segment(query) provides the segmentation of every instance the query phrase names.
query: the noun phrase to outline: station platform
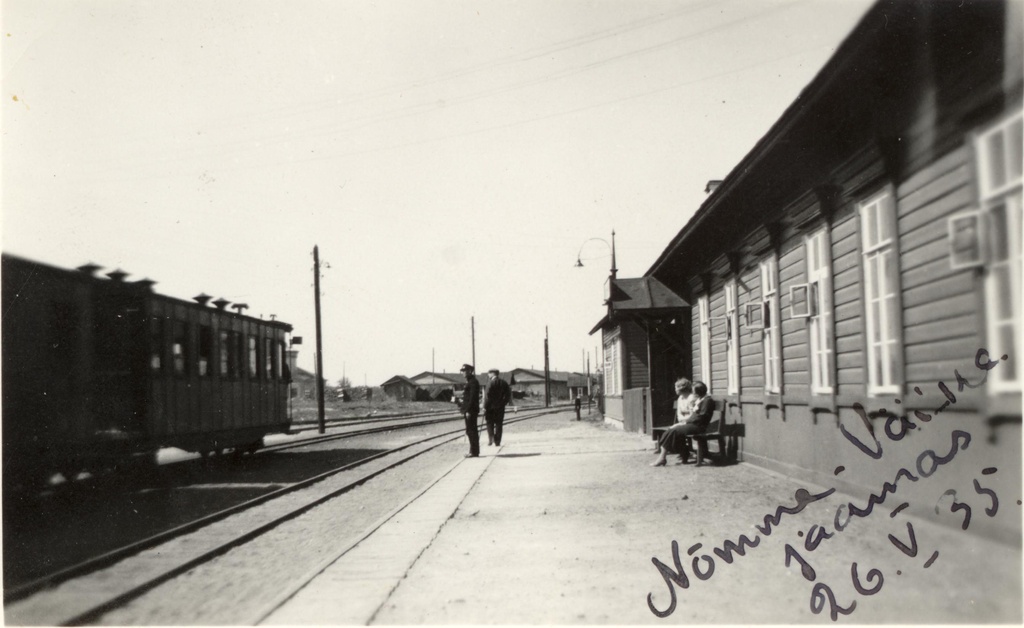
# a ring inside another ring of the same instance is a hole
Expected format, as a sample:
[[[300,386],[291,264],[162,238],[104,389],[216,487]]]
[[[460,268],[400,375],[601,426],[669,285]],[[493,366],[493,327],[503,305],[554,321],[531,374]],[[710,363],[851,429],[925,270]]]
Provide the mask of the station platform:
[[[757,529],[780,507],[793,507],[800,488],[816,495],[824,490],[743,463],[720,466],[670,463],[655,469],[652,440],[605,425],[598,416],[577,421],[571,411],[507,427],[502,448],[483,446],[481,458],[457,460],[418,497],[369,530],[364,539],[336,561],[328,558],[306,587],[283,594],[283,603],[261,623],[269,625],[576,624],[750,624],[832,623],[831,613],[844,623],[1020,623],[1022,619],[1021,548],[983,539],[974,534],[899,513],[889,516],[899,501],[880,506],[872,516],[853,520],[841,534],[830,527],[836,507],[852,498],[836,493],[808,504],[797,514],[783,514],[767,535]],[[809,552],[804,545],[815,523],[833,534]],[[728,553],[728,542],[740,543],[741,534],[756,544]],[[890,535],[915,552],[911,557],[890,539]],[[804,569],[787,546],[807,564]]]

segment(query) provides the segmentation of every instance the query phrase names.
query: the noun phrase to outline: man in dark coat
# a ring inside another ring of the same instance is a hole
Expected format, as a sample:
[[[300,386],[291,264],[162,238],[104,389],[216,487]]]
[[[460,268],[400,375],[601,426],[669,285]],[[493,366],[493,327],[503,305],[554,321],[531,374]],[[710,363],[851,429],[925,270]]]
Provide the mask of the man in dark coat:
[[[489,441],[489,445],[501,446],[501,444],[505,407],[511,399],[511,390],[509,384],[499,377],[500,373],[497,369],[492,369],[488,371],[490,379],[486,389],[484,405],[486,426]]]
[[[474,366],[465,363],[459,371],[465,374],[467,382],[460,407],[465,420],[466,431],[470,446],[470,451],[465,457],[479,457],[479,440],[478,421],[480,401],[480,386],[474,372]]]

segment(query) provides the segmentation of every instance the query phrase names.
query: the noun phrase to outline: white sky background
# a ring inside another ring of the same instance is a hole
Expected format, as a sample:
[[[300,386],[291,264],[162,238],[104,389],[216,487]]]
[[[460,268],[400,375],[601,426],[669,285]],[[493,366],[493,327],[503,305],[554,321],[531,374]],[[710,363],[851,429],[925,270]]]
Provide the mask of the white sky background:
[[[809,82],[867,9],[867,0],[391,0],[227,0],[77,1],[3,0],[2,226],[4,251],[70,269],[89,261],[157,281],[156,291],[185,299],[203,292],[250,305],[248,315],[277,315],[304,337],[298,365],[312,371],[314,343],[312,247],[320,250],[325,375],[378,385],[394,374],[414,375],[432,367],[450,372],[471,359],[470,316],[475,317],[477,369],[543,368],[543,338],[548,325],[552,369],[580,371],[587,350],[594,370],[600,338],[587,333],[604,313],[602,287],[609,268],[608,248],[595,240],[582,247],[585,269],[573,267],[582,244],[615,231],[619,277],[641,276],[705,198],[705,183],[726,176]]]

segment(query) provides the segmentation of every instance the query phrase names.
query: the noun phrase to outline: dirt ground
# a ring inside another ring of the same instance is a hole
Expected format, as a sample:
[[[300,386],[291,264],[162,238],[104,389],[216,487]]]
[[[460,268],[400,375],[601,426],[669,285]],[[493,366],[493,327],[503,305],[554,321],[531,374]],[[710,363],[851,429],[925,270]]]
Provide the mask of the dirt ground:
[[[848,623],[1020,623],[1022,619],[1021,551],[971,534],[887,509],[871,517],[853,521],[840,534],[830,527],[837,505],[851,499],[838,493],[808,504],[799,514],[783,514],[767,535],[758,529],[779,506],[795,506],[799,490],[820,491],[747,464],[697,467],[692,464],[651,468],[653,445],[645,439],[593,422],[569,420],[564,413],[511,430],[499,457],[495,458],[457,511],[405,577],[374,621],[379,624],[641,624],[667,621],[673,623],[832,623],[833,619]],[[743,535],[758,544],[741,554],[724,552],[728,541],[738,543]],[[804,543],[824,530],[833,534],[809,551]],[[888,535],[907,546],[902,552]]]

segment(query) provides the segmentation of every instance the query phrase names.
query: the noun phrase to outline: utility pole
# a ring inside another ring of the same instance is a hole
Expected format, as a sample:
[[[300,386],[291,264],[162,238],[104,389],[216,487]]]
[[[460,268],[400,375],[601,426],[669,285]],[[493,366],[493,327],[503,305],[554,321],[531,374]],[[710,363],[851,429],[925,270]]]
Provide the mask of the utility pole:
[[[590,364],[590,357],[588,353],[587,358],[587,364],[586,368],[587,378],[588,408],[588,417],[591,413],[592,391],[591,383]]]
[[[320,269],[318,248],[315,244],[313,251],[314,261],[315,318],[316,334],[316,380],[318,412],[318,433],[325,434],[325,405],[324,396],[322,350],[322,339],[320,293]]]
[[[471,331],[472,353],[472,364],[474,371],[476,370],[475,351],[475,317],[471,316]]]
[[[549,349],[548,328],[546,325],[545,329],[544,352],[545,393],[545,407],[550,407],[551,398],[550,387]]]

